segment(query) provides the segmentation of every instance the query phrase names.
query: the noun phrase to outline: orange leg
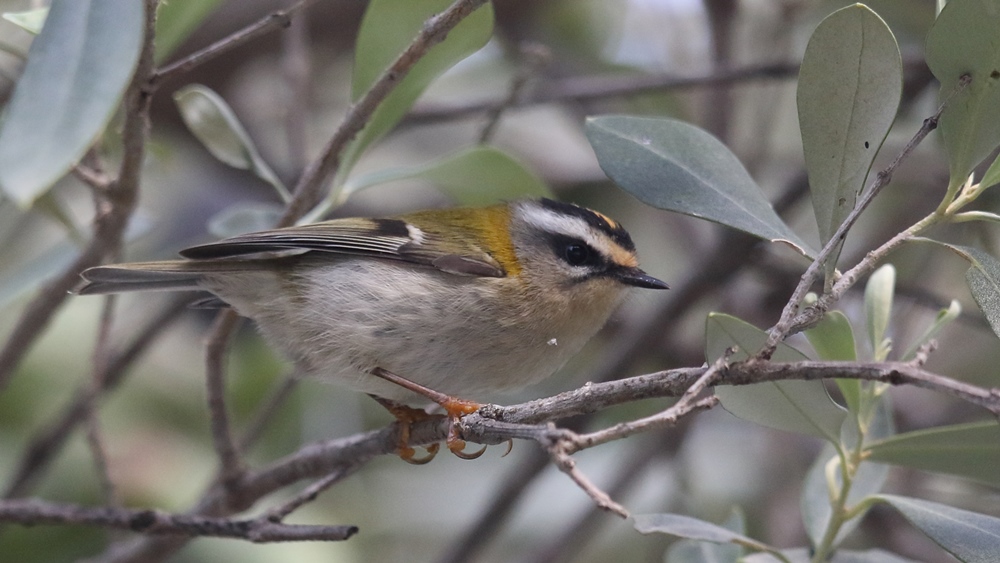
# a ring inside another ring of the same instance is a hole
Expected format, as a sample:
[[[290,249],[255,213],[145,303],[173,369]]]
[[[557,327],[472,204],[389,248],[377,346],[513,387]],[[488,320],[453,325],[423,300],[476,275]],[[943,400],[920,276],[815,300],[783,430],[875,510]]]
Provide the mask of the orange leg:
[[[439,449],[439,444],[432,444],[426,447],[427,455],[417,458],[415,450],[409,444],[411,424],[437,416],[429,414],[423,410],[410,407],[400,403],[373,395],[369,395],[395,417],[400,426],[398,454],[404,461],[416,465],[422,465],[430,462],[436,455]]]
[[[482,404],[450,396],[421,385],[381,368],[374,368],[371,373],[376,376],[398,385],[430,400],[441,406],[445,411],[450,423],[446,444],[449,450],[455,455],[463,459],[475,459],[481,456],[486,450],[486,446],[476,452],[468,453],[464,451],[466,444],[460,437],[458,431],[458,421],[461,416],[473,413],[483,406]],[[390,412],[397,416],[397,419],[402,420],[393,409],[389,408]],[[384,399],[376,399],[385,406]],[[406,437],[408,442],[408,425],[406,431]],[[402,453],[404,451],[401,447],[401,456],[405,458]],[[412,452],[407,443],[406,447]],[[412,411],[409,407],[404,407]],[[427,459],[424,463],[431,460]]]

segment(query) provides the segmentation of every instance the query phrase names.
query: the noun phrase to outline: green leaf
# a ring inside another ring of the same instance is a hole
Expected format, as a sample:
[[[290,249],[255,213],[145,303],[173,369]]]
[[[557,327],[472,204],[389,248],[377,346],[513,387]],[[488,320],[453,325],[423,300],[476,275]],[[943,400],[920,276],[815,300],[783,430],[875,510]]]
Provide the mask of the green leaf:
[[[39,8],[21,12],[6,12],[1,15],[6,20],[34,35],[39,34],[44,25],[46,19],[50,8]]]
[[[716,385],[715,392],[725,409],[736,416],[755,423],[782,430],[824,438],[832,443],[838,443],[841,426],[846,416],[846,411],[834,403],[821,381],[782,381],[736,386]],[[766,333],[747,323],[732,316],[712,312],[708,317],[706,335],[706,356],[710,362],[721,356],[727,348],[736,345],[740,350],[731,358],[737,362],[763,347],[767,337]],[[781,362],[793,362],[807,360],[805,356],[796,350],[784,344],[780,344],[771,360]]]
[[[893,495],[879,495],[878,499],[891,505],[898,510],[916,527],[954,556],[965,563],[991,563],[997,561],[997,551],[1000,544],[1000,518],[964,510],[941,504],[918,499]],[[950,2],[949,6],[958,3],[963,2]]]
[[[926,60],[932,72],[941,84],[940,98],[948,104],[939,121],[939,126],[949,158],[951,184],[956,185],[964,181],[975,166],[990,154],[1000,143],[1000,112],[996,111],[1000,104],[1000,39],[997,34],[1000,24],[1000,13],[994,0],[965,0],[957,2],[949,2],[941,12],[927,35]],[[971,83],[959,93],[952,95],[964,74],[971,75]]]
[[[362,189],[375,185],[415,178],[421,178],[433,183],[462,205],[482,206],[523,197],[543,197],[552,195],[548,187],[540,178],[518,161],[503,151],[492,147],[477,146],[456,152],[426,164],[411,168],[384,170],[350,180],[344,187],[342,193],[343,198]]]
[[[922,430],[896,435],[867,445],[870,459],[935,472],[965,477],[996,486],[1000,485],[1000,429],[996,421],[984,421]]]
[[[655,207],[713,221],[770,241],[787,243],[804,255],[811,256],[815,253],[778,217],[760,189],[736,157],[718,140],[705,131],[683,122],[670,119],[621,116],[588,117],[586,124],[587,135],[603,171],[622,188],[642,201]]]
[[[218,8],[221,0],[170,0],[166,2],[158,2],[155,41],[155,57],[157,62],[163,62],[209,16]]]
[[[835,12],[823,20],[810,38],[800,69],[797,91],[797,106],[806,166],[821,243],[825,245],[853,208],[869,173],[873,161],[895,118],[902,91],[902,66],[900,54],[893,34],[877,14],[862,4],[854,4]],[[835,266],[839,250],[827,262],[829,273]]]
[[[885,361],[891,348],[891,341],[886,336],[891,314],[895,284],[895,268],[890,264],[886,264],[877,269],[869,278],[865,291],[865,309],[868,333],[874,361]]]
[[[828,563],[920,563],[914,560],[904,558],[887,551],[876,549],[858,551],[838,549],[828,561]],[[779,552],[793,563],[809,563],[811,559],[809,551],[805,549],[790,549]],[[740,563],[782,563],[780,559],[768,553],[757,553],[743,558]]]
[[[845,315],[839,311],[832,311],[825,314],[818,324],[804,333],[816,351],[820,359],[830,361],[855,361],[857,357],[852,325]],[[858,412],[860,388],[858,380],[850,379],[837,379],[836,382],[851,412]]]
[[[635,515],[633,519],[636,530],[643,534],[660,533],[696,540],[717,543],[732,543],[749,547],[759,550],[774,550],[765,544],[725,527],[685,515],[664,513],[658,514]]]
[[[367,147],[392,129],[406,113],[431,82],[452,66],[485,45],[492,35],[493,21],[492,3],[486,3],[457,25],[442,42],[432,47],[380,105],[368,123],[344,153],[339,175],[344,178]],[[352,100],[357,101],[408,46],[422,28],[426,20],[450,6],[453,0],[372,0],[368,5],[357,37],[352,85]]]
[[[915,355],[918,349],[935,337],[949,324],[961,314],[961,304],[956,300],[952,300],[948,308],[939,311],[934,321],[925,331],[907,350],[900,358],[901,361],[910,361]]]
[[[227,103],[216,93],[209,88],[199,84],[191,84],[175,92],[174,97],[184,123],[215,158],[232,167],[250,171],[263,180],[273,186],[283,200],[287,201],[291,198],[288,190],[258,152],[251,138]]]
[[[665,561],[685,561],[705,563],[736,563],[744,553],[745,549],[739,545],[729,544],[720,544],[695,540],[686,539],[672,543],[667,551]],[[734,508],[726,521],[722,523],[722,527],[738,534],[745,534],[745,519],[741,511]]]
[[[845,315],[839,311],[827,312],[818,324],[805,332],[807,338],[816,350],[819,358],[828,361],[853,361],[857,359],[852,325]]]
[[[972,267],[966,272],[966,279],[973,297],[983,312],[995,334],[1000,335],[1000,260],[976,248],[945,243],[931,239],[921,238],[916,240],[935,243],[950,249],[969,261]]]
[[[240,202],[224,209],[209,219],[208,224],[208,232],[220,238],[224,238],[246,233],[274,228],[283,213],[283,207],[275,204],[248,202]]]
[[[1000,184],[1000,156],[999,154],[984,174],[980,182],[981,187],[984,189]]]
[[[144,26],[144,3],[133,0],[53,0],[44,28],[30,47],[27,63],[6,110],[6,117],[0,129],[0,189],[22,207],[28,207],[69,170],[79,160],[110,121],[135,69],[142,43]]]
[[[832,517],[829,478],[834,478],[833,484],[838,494],[843,484],[842,473],[840,469],[841,460],[834,445],[827,444],[814,462],[805,479],[800,499],[800,509],[805,527],[814,547],[821,542]],[[888,477],[889,466],[879,463],[871,463],[866,460],[859,465],[852,479],[848,496],[848,507],[855,505],[867,497],[881,491]],[[873,419],[865,427],[866,436],[860,437],[866,441],[872,438],[884,438],[892,435],[895,431],[890,408],[886,400],[882,398],[873,410]],[[850,450],[855,449],[858,438],[856,420],[846,420],[842,429],[842,448]],[[837,546],[858,527],[863,518],[863,513],[843,523],[834,541]]]

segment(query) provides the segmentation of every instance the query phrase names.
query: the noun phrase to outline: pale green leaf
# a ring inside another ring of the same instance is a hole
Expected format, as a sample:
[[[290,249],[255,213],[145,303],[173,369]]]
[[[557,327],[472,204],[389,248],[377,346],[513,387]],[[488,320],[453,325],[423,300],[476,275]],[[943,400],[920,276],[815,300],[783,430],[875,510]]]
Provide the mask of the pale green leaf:
[[[869,340],[875,361],[885,361],[891,348],[891,342],[887,337],[887,332],[891,315],[895,286],[895,268],[890,264],[886,264],[877,269],[870,277],[866,285],[864,302]]]
[[[110,121],[129,82],[138,60],[144,29],[144,3],[133,0],[54,0],[44,27],[30,47],[27,63],[6,109],[6,117],[0,129],[0,189],[22,207],[29,207],[36,198],[47,190],[81,158]]]
[[[820,359],[830,361],[853,361],[857,359],[856,348],[852,325],[845,315],[839,311],[832,311],[825,314],[818,324],[804,333]],[[837,379],[836,382],[851,412],[858,412],[860,388],[860,382],[855,379]]]
[[[50,8],[39,8],[21,12],[6,12],[1,15],[4,19],[20,27],[26,31],[35,35],[39,34],[44,25],[46,19]]]
[[[840,459],[834,446],[828,443],[812,465],[803,484],[800,502],[803,523],[814,547],[822,541],[832,515],[828,478],[833,475],[835,488],[838,493],[843,484],[842,473],[840,469]],[[889,466],[879,463],[871,463],[867,460],[859,465],[853,478],[848,496],[848,506],[855,505],[868,496],[881,491],[888,477]],[[895,432],[890,408],[885,400],[881,400],[873,410],[873,418],[866,426],[867,435],[860,437],[866,440],[889,437]],[[854,449],[858,439],[856,420],[845,420],[842,430],[842,444],[845,449]],[[834,541],[837,546],[858,527],[864,514],[843,523]],[[833,470],[828,473],[828,463]]]
[[[710,563],[736,563],[745,552],[743,546],[732,544],[722,544],[688,539],[684,539],[673,543],[667,551],[666,556],[666,561]],[[741,535],[745,535],[745,518],[740,510],[734,509],[726,521],[720,525],[724,528]]]
[[[869,173],[873,161],[895,118],[902,90],[902,62],[894,36],[880,17],[863,4],[854,4],[835,12],[823,20],[811,36],[802,61],[797,88],[797,106],[805,160],[814,209],[821,241],[825,245],[853,208]],[[839,250],[829,259],[828,266],[832,273]]]
[[[910,361],[915,355],[918,349],[925,344],[936,337],[943,329],[961,314],[961,304],[956,300],[952,300],[948,307],[939,311],[934,321],[919,338],[915,340],[908,350],[900,357],[900,361]]]
[[[251,138],[227,103],[216,93],[208,87],[198,84],[192,84],[175,91],[174,98],[184,123],[213,156],[222,162],[235,168],[251,171],[260,178],[274,187],[283,200],[287,201],[291,198],[288,190],[258,152]]]
[[[910,467],[933,472],[955,475],[972,479],[996,486],[1000,484],[1000,426],[994,421],[962,424],[904,433],[868,444],[867,449],[872,460]]]
[[[1000,184],[1000,156],[999,154],[984,174],[980,182],[980,186],[984,189]]]
[[[637,515],[633,517],[635,529],[643,534],[658,533],[667,534],[689,539],[717,543],[731,543],[749,547],[759,550],[774,550],[769,546],[731,529],[686,515],[662,513],[664,514],[653,514]]]
[[[209,16],[217,9],[222,0],[170,0],[158,2],[155,41],[155,57],[158,62],[164,61]]]
[[[857,359],[853,330],[850,322],[841,311],[832,311],[825,314],[818,324],[805,332],[806,337],[813,346],[820,359],[828,361],[853,361]]]
[[[431,82],[452,66],[484,46],[492,35],[493,23],[492,3],[487,2],[452,29],[444,41],[432,47],[427,54],[416,63],[406,76],[381,103],[365,127],[345,151],[339,173],[344,178],[367,147],[392,129],[406,113]],[[410,44],[430,17],[444,10],[452,4],[452,0],[372,0],[368,4],[357,38],[352,83],[352,100],[357,101],[375,83],[378,78]]]
[[[752,422],[777,429],[820,437],[834,443],[839,441],[840,429],[847,412],[834,403],[821,381],[797,381],[793,380],[736,386],[719,385],[715,387],[715,392],[724,408],[736,416]],[[708,318],[706,332],[706,356],[711,363],[721,356],[728,347],[739,346],[739,351],[732,358],[733,362],[744,359],[761,348],[766,340],[766,333],[747,323],[732,316],[712,312]],[[796,350],[784,344],[779,345],[771,360],[781,362],[793,362],[807,360],[805,356]]]
[[[1000,518],[964,510],[946,505],[918,499],[893,495],[878,495],[879,499],[891,505],[898,510],[916,527],[950,553],[962,561],[968,563],[996,563],[1000,541]],[[962,3],[950,2],[949,6]]]
[[[787,243],[804,255],[810,256],[815,253],[777,215],[759,187],[736,157],[718,140],[705,131],[683,122],[670,119],[623,116],[588,117],[586,124],[587,135],[603,171],[622,188],[642,201],[655,207],[713,221],[770,241]]]
[[[1000,143],[1000,70],[1000,11],[995,0],[965,0],[948,3],[940,13],[928,35],[926,50],[926,60],[932,72],[941,84],[940,97],[948,104],[939,121],[939,126],[948,155],[952,185],[963,182],[976,165],[989,155]],[[962,91],[953,95],[962,76],[967,74],[971,77],[971,83]]]
[[[858,551],[838,549],[828,561],[828,563],[920,563],[915,560],[904,558],[890,552],[878,549]],[[809,551],[805,549],[791,549],[780,551],[791,563],[810,563],[811,559]],[[780,559],[768,553],[757,553],[743,558],[740,563],[781,563]]]
[[[917,240],[932,242],[943,246],[955,252],[969,261],[971,265],[970,269],[966,272],[966,279],[973,297],[983,312],[995,334],[1000,335],[1000,261],[989,254],[976,248],[945,243],[931,239],[922,238]]]

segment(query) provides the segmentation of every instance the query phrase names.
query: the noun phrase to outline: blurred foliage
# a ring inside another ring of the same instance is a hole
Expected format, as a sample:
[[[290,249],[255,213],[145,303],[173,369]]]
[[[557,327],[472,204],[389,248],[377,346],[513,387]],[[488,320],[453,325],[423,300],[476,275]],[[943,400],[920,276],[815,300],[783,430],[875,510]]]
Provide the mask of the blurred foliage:
[[[838,142],[868,141],[870,148],[823,191],[824,207],[858,190],[869,168],[882,169],[959,81],[956,63],[971,57],[976,74],[996,66],[996,52],[976,50],[997,22],[968,15],[982,0],[951,0],[934,32],[935,0],[879,0],[868,3],[900,50],[885,49],[902,64],[903,94],[894,93],[896,67],[880,58],[879,119],[896,114],[889,134],[858,106],[839,108],[824,102],[823,67],[802,70],[805,87],[792,76],[760,76],[719,88],[704,86],[529,105],[504,111],[490,146],[476,145],[486,115],[427,122],[402,117],[414,102],[416,112],[502,98],[525,63],[517,55],[523,41],[550,48],[553,61],[529,80],[527,92],[571,87],[560,79],[592,76],[625,84],[641,74],[705,75],[716,66],[708,9],[716,0],[497,0],[422,69],[379,121],[358,139],[320,215],[380,215],[463,202],[546,192],[599,209],[629,225],[646,269],[676,287],[711,260],[713,249],[734,239],[721,227],[643,205],[627,194],[658,206],[817,249],[838,221],[818,227],[803,192],[777,214],[769,206],[807,174],[814,186],[824,141],[814,127],[860,120],[872,130],[842,130]],[[898,495],[867,496],[845,540],[852,561],[889,561],[878,548],[926,562],[952,559],[900,518],[886,519],[889,504],[944,547],[970,531],[943,527],[943,518],[966,518],[989,530],[1000,513],[990,469],[996,465],[995,439],[995,426],[965,404],[932,393],[847,382],[771,387],[750,397],[726,389],[723,404],[751,425],[720,409],[694,417],[679,428],[582,452],[578,466],[601,486],[610,486],[644,447],[657,450],[618,499],[636,513],[677,513],[698,519],[693,527],[779,546],[818,544],[829,522],[830,493],[852,480],[866,496],[889,489]],[[294,186],[300,163],[317,153],[350,106],[430,13],[450,2],[421,0],[398,33],[374,22],[391,19],[390,1],[372,2],[367,16],[350,0],[322,0],[307,10],[303,32],[277,31],[173,80],[156,94],[140,207],[127,259],[162,258],[189,244],[217,235],[266,226],[282,203],[281,186]],[[997,263],[995,194],[985,193],[1000,166],[976,184],[996,147],[995,83],[980,81],[942,121],[945,134],[921,145],[847,239],[838,265],[848,266],[940,205],[961,200],[963,210],[928,234],[953,249],[913,244],[893,254],[894,276],[883,270],[866,290],[850,291],[823,323],[789,344],[823,359],[908,359],[932,337],[940,341],[926,368],[971,383],[997,387]],[[359,524],[362,533],[345,543],[259,546],[230,540],[196,540],[172,561],[404,561],[440,559],[471,528],[506,479],[528,463],[534,444],[519,443],[505,459],[492,449],[476,463],[441,457],[425,468],[379,459],[295,515],[294,522]],[[121,388],[102,401],[98,417],[113,477],[127,506],[186,511],[210,481],[215,465],[205,409],[201,342],[212,313],[192,309],[145,353]],[[593,502],[551,466],[534,481],[497,537],[481,546],[483,561],[533,560],[548,552],[561,561],[668,560],[733,560],[740,550],[644,535],[610,515],[583,522]],[[727,266],[737,273],[724,284],[696,294],[658,340],[611,377],[700,363],[737,342],[748,353],[775,318],[804,266],[800,254],[762,243]],[[8,333],[34,288],[67,265],[94,212],[87,188],[55,166],[30,194],[0,198],[0,334]],[[71,299],[0,396],[0,483],[6,484],[28,444],[89,381],[100,299]],[[367,398],[315,381],[302,381],[251,451],[250,462],[263,465],[307,442],[343,436],[388,424],[390,418]],[[786,0],[782,2],[739,2],[736,13],[713,27],[728,34],[731,66],[809,59],[808,41],[822,20],[850,3],[841,1]],[[161,5],[157,57],[165,63],[225,36],[285,4],[268,0],[167,0]],[[239,331],[230,360],[229,407],[240,431],[290,370],[249,328]],[[601,374],[596,367],[672,296],[636,295],[592,346],[555,378],[516,395],[480,398],[508,403],[566,390]],[[98,553],[110,535],[92,528],[5,526],[0,532],[0,562],[64,561]],[[84,433],[78,429],[34,495],[87,504],[103,503]],[[0,19],[0,99],[12,109],[31,72],[24,59],[34,36],[9,21]],[[741,216],[763,223],[762,230],[742,226],[732,207],[664,196],[670,173],[715,190],[730,201],[753,197]],[[121,297],[111,339],[116,350],[164,305],[158,297]],[[642,149],[644,139],[662,147],[672,138],[662,129],[639,130],[636,124],[684,128],[701,149],[663,153]],[[112,120],[96,147],[111,166],[121,157],[115,117],[108,113],[90,119],[96,131]],[[192,126],[191,112],[171,99],[193,93],[209,103],[212,129]],[[611,411],[618,418],[642,416],[665,405],[642,402]],[[0,0],[0,13],[20,13],[38,7],[30,0]],[[77,157],[94,136],[57,138]],[[722,180],[700,177],[690,159],[728,173]],[[810,104],[830,110],[813,123],[800,115]],[[709,135],[667,117],[704,126],[728,115]],[[602,114],[648,115],[657,119],[602,117],[585,126],[585,117]],[[12,198],[42,197],[33,209],[18,209]],[[73,108],[52,102],[53,120]],[[621,165],[630,156],[644,159],[642,168]],[[649,176],[650,160],[670,172]],[[221,141],[232,158],[218,158]],[[899,434],[886,431],[893,417]]]

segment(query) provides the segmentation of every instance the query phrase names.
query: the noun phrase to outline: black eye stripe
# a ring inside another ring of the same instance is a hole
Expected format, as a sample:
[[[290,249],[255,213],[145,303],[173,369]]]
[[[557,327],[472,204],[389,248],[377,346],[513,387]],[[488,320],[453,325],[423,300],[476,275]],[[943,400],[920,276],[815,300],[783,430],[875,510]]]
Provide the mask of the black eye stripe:
[[[571,266],[578,267],[589,267],[593,269],[602,268],[606,266],[606,260],[599,251],[584,241],[574,237],[563,235],[552,235],[551,240],[552,249],[556,256],[563,261]]]

